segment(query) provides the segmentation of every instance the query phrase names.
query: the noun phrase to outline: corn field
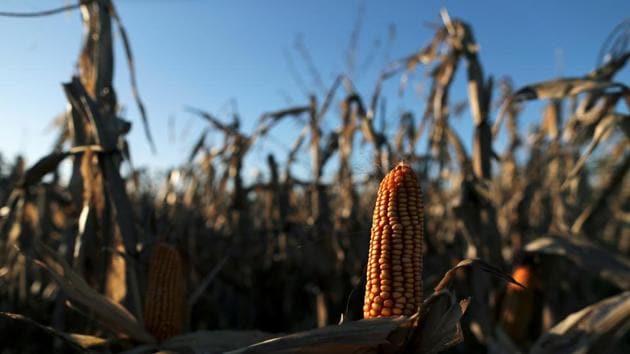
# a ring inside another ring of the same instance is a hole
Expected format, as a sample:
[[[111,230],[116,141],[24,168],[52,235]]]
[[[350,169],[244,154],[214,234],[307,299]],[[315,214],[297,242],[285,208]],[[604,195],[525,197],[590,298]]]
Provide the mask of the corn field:
[[[358,93],[350,77],[340,74],[324,94],[313,94],[307,102],[261,114],[253,131],[243,131],[238,117],[227,123],[202,108],[203,101],[185,110],[208,124],[181,163],[157,177],[128,163],[133,150],[125,138],[131,129],[143,129],[150,144],[154,145],[135,75],[131,40],[112,0],[83,0],[52,12],[80,10],[85,32],[75,75],[62,85],[68,110],[55,120],[58,137],[52,151],[35,162],[0,160],[0,353],[84,352],[121,353],[630,353],[630,89],[617,76],[630,58],[628,22],[611,29],[599,66],[579,77],[562,77],[515,87],[509,78],[495,79],[487,73],[472,25],[443,11],[432,38],[419,39],[419,50],[386,66],[368,95]],[[419,117],[407,110],[389,130],[379,121],[385,83],[422,69],[429,72],[425,112]],[[268,134],[288,119],[304,126],[283,157],[268,153],[265,172],[252,181],[245,177],[246,158],[255,146],[265,146]],[[129,68],[135,103],[144,120],[139,127],[120,117],[114,78],[114,36],[122,41]],[[545,104],[534,128],[527,131],[519,124],[524,108],[535,100]],[[467,103],[461,106],[449,98],[457,71],[466,77]],[[473,119],[473,136],[460,136],[456,120]],[[310,162],[310,176],[295,174],[298,159]],[[368,156],[369,170],[356,171],[356,155]],[[222,134],[221,142],[207,143],[209,133]],[[68,172],[61,169],[63,161],[71,162]]]

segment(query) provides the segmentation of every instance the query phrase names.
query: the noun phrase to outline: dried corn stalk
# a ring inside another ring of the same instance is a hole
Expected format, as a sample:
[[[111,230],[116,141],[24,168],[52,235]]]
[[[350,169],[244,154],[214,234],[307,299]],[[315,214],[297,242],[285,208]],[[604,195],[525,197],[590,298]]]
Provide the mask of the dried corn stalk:
[[[422,264],[423,218],[420,186],[413,171],[408,164],[400,163],[384,177],[380,185],[374,211],[369,252],[366,291],[364,305],[364,318],[371,318],[384,316],[403,315],[409,316],[416,312],[422,301]]]

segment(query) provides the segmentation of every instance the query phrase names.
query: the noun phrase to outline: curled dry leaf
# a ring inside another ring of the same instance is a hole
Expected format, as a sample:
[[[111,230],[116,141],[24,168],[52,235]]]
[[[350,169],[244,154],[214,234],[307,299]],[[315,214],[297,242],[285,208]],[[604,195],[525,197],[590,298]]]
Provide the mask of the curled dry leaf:
[[[137,78],[134,59],[128,34],[117,11],[113,2],[109,2],[110,9],[110,13],[116,24],[122,41],[129,72],[131,91],[141,117],[144,129],[145,136],[154,154],[156,153],[156,147],[151,132],[149,122],[144,103],[141,98],[140,95],[137,82]]]
[[[598,90],[619,89],[624,92],[628,90],[626,86],[620,83],[596,80],[587,78],[563,78],[561,79],[551,80],[528,85],[520,89],[513,94],[516,101],[532,100],[537,99],[560,98],[564,98],[568,96],[575,96],[581,93]]]
[[[20,185],[23,187],[28,187],[34,184],[39,182],[45,175],[55,170],[58,166],[64,159],[71,154],[68,152],[54,152],[37,161],[34,165],[25,172]]]
[[[532,354],[538,354],[593,353],[621,353],[618,347],[622,345],[619,340],[630,328],[630,292],[627,291],[618,295],[600,301],[568,316],[538,339],[531,351]]]
[[[419,319],[417,335],[415,339],[411,341],[415,353],[429,354],[438,353],[446,349],[463,341],[463,333],[459,322],[461,318],[466,311],[469,304],[469,299],[465,299],[458,302],[450,292],[446,291],[441,291],[432,295],[424,302]]]
[[[611,252],[601,248],[583,240],[555,237],[544,237],[531,242],[524,247],[526,252],[552,255],[564,257],[570,260],[584,270],[610,282],[624,290],[630,289],[630,262],[626,259]]]

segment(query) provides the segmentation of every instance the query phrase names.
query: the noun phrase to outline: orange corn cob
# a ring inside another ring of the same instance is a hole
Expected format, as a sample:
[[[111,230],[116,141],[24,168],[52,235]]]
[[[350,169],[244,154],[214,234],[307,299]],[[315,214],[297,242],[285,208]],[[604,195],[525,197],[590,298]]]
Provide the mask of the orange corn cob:
[[[531,266],[524,264],[518,266],[513,270],[512,277],[518,282],[523,285],[527,288],[531,288],[535,285],[534,282],[534,275]],[[513,283],[508,283],[507,285],[508,289],[511,289],[519,291],[523,291],[523,288]]]
[[[186,284],[182,257],[176,248],[163,242],[159,242],[154,245],[150,259],[144,309],[144,317],[146,329],[159,340],[165,339],[181,333],[184,324],[186,307]]]
[[[373,216],[368,261],[366,290],[363,310],[365,318],[402,315],[409,316],[415,313],[422,302],[423,210],[420,187],[414,172],[409,166],[401,162],[383,178],[380,184]]]
[[[514,284],[509,283],[502,303],[502,310],[500,322],[504,330],[512,339],[515,343],[520,344],[526,341],[528,337],[531,323],[534,317],[535,310],[535,302],[533,290],[536,287],[534,273],[531,265],[524,264],[516,267],[511,276],[518,282],[524,285],[528,289],[524,289]]]

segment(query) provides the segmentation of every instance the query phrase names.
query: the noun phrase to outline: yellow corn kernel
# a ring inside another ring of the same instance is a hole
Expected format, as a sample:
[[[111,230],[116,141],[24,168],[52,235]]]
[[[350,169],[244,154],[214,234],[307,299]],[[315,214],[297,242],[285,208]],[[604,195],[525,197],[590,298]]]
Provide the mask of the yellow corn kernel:
[[[383,178],[380,184],[373,216],[367,268],[367,279],[364,304],[364,318],[382,317],[403,315],[410,316],[416,312],[422,301],[423,219],[423,209],[420,186],[414,173],[410,166],[401,162]]]

